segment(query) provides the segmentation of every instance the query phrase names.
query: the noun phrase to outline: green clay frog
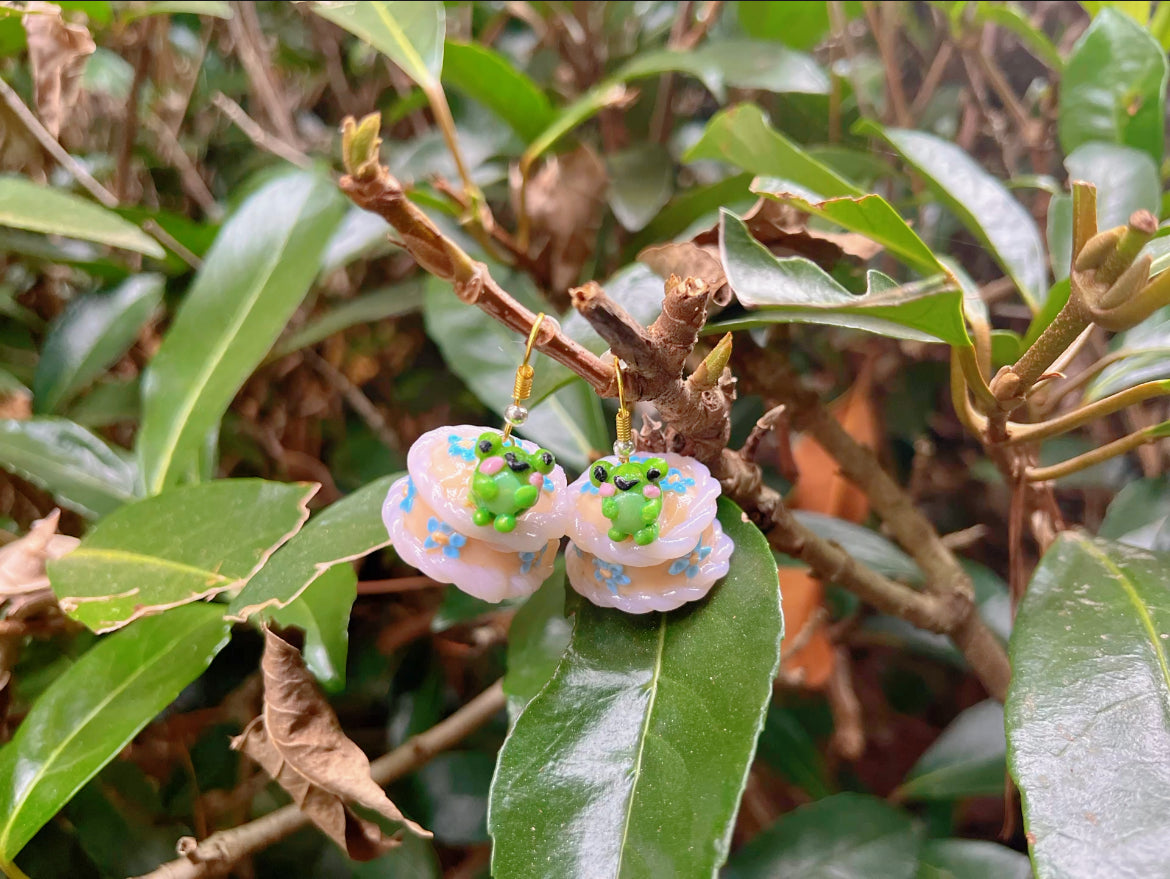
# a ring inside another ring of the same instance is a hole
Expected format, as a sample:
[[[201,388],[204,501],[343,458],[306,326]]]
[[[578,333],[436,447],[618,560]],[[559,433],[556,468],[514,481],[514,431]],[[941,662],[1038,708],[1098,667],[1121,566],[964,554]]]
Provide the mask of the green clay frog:
[[[636,545],[645,546],[657,539],[659,531],[657,521],[662,509],[661,490],[657,483],[667,474],[667,463],[662,458],[650,458],[640,462],[632,461],[620,464],[603,460],[597,461],[591,468],[590,479],[602,497],[601,511],[612,523],[608,533],[611,540],[619,543],[632,536]]]
[[[471,483],[470,498],[476,509],[473,515],[474,524],[482,526],[490,524],[502,534],[515,530],[517,517],[532,507],[539,498],[545,475],[551,472],[555,466],[555,459],[551,452],[542,448],[530,453],[514,442],[505,445],[502,435],[486,431],[475,442],[475,453],[478,461]]]

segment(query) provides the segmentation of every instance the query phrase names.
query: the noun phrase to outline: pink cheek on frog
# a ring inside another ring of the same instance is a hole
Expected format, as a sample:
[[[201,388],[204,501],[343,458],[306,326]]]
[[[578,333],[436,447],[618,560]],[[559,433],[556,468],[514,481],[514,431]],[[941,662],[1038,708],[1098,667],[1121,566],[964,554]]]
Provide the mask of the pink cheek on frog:
[[[646,498],[653,499],[659,497],[661,493],[661,491],[659,487],[651,485],[644,488],[643,495]]]
[[[542,474],[535,472],[529,476],[528,481],[530,485],[540,488],[543,487],[544,478]]]
[[[489,458],[482,460],[479,466],[480,472],[486,475],[491,476],[496,474],[503,468],[505,463],[503,458],[498,456],[494,456]]]
[[[599,492],[602,497],[612,497],[615,493],[615,487],[609,483],[604,483],[599,487]]]

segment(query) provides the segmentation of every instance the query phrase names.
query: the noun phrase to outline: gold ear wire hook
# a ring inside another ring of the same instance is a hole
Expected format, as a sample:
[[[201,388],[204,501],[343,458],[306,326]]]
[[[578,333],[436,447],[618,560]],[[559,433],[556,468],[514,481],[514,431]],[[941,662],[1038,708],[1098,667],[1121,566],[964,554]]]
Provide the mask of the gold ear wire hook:
[[[528,337],[522,362],[517,368],[513,387],[513,402],[505,410],[505,424],[503,435],[505,441],[510,438],[513,428],[525,422],[529,414],[527,408],[521,404],[530,397],[534,378],[534,369],[529,362],[543,321],[546,315],[542,312],[537,314]]]
[[[619,358],[615,354],[614,359],[614,366],[618,392],[619,408],[615,421],[617,440],[614,445],[614,450],[621,463],[627,463],[632,453],[635,449],[635,445],[632,439],[631,416],[626,404],[624,390],[623,374]]]

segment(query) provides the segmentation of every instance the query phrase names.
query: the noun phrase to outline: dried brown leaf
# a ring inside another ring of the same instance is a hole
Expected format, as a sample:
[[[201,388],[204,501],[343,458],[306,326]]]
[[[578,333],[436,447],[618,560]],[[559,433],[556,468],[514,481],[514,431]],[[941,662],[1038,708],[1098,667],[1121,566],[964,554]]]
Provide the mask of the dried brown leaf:
[[[597,234],[605,209],[605,197],[608,180],[605,165],[592,149],[583,144],[573,152],[550,158],[529,181],[526,192],[526,206],[530,221],[532,243],[530,253],[548,279],[550,287],[557,292],[564,291],[577,282],[595,247]]]
[[[61,510],[55,509],[47,516],[33,523],[28,533],[0,549],[0,601],[50,589],[45,570],[47,560],[60,558],[75,548],[80,541],[76,538],[56,533]]]
[[[367,809],[398,823],[417,835],[428,838],[433,834],[406,818],[371,777],[368,757],[343,732],[335,714],[305,666],[299,651],[268,629],[261,666],[264,682],[264,709],[231,744],[251,757],[290,794],[301,810],[354,860],[367,861],[401,844],[397,833],[388,837],[376,822],[360,816],[351,806]]]
[[[54,137],[59,137],[64,119],[75,103],[81,87],[86,58],[95,51],[96,46],[86,26],[64,22],[60,7],[53,3],[36,1],[26,4],[23,22],[26,33],[30,65],[33,76],[37,109],[41,121]]]
[[[673,274],[682,278],[695,277],[703,280],[712,291],[715,304],[722,306],[730,302],[730,292],[719,256],[718,247],[713,244],[701,245],[689,241],[662,244],[644,248],[636,258],[665,280]]]
[[[853,233],[834,233],[807,228],[808,216],[791,206],[770,198],[761,198],[743,219],[755,238],[779,255],[798,255],[808,258],[826,270],[830,269],[846,255],[866,262],[882,251],[882,246],[864,236]],[[698,234],[692,239],[694,243],[702,245],[717,244],[719,227],[715,226]]]

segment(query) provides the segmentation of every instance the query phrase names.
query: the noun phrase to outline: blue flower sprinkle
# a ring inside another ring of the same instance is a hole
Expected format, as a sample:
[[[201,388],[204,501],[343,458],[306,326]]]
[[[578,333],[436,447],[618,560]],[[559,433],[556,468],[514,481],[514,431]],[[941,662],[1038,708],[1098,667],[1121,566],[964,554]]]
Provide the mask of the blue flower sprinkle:
[[[450,526],[433,516],[428,519],[427,525],[428,535],[423,544],[424,548],[430,550],[441,549],[444,556],[455,559],[459,558],[461,549],[466,543],[466,537],[456,531]]]

